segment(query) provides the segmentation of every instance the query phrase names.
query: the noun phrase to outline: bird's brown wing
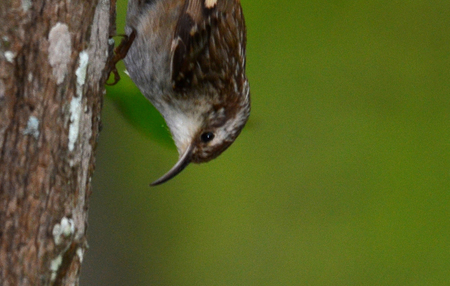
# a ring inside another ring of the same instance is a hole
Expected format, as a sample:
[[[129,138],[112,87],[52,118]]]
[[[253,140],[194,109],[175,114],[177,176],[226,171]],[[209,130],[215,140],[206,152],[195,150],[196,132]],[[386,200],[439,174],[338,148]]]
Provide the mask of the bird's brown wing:
[[[239,0],[186,0],[176,27],[172,45],[172,52],[171,73],[174,90],[185,90],[204,82],[212,83],[223,82],[225,74],[234,73],[230,70],[239,67],[243,68],[245,59],[245,25],[240,5]]]

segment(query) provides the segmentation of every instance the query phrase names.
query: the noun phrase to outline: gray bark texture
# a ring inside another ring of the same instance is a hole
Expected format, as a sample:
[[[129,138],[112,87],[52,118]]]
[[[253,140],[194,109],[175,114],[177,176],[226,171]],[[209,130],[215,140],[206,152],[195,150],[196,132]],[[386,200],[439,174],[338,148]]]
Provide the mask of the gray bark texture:
[[[80,268],[87,245],[86,236],[88,201],[91,190],[90,184],[95,162],[94,153],[99,133],[101,108],[112,48],[108,41],[109,35],[113,34],[115,5],[108,0],[0,0],[0,286],[30,285],[78,285]]]

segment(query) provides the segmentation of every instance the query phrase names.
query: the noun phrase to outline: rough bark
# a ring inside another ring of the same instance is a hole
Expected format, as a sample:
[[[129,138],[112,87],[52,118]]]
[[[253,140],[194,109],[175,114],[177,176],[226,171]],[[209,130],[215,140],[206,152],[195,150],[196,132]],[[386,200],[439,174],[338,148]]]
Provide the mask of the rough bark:
[[[87,214],[91,178],[94,168],[94,153],[100,125],[100,115],[106,77],[106,62],[112,48],[108,45],[108,37],[110,33],[112,16],[109,0],[86,1],[82,0],[0,0],[0,285],[77,285],[81,263],[87,246],[86,238]]]

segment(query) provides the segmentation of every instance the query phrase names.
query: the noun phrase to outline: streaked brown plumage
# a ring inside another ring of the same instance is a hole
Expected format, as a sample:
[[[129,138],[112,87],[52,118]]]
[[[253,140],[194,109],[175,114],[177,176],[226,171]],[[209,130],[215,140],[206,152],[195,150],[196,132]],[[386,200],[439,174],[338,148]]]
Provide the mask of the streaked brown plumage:
[[[191,162],[199,163],[208,161],[218,156],[233,143],[247,121],[250,111],[249,85],[245,73],[245,58],[246,30],[240,2],[236,0],[130,0],[128,7],[126,32],[129,36],[134,31],[136,36],[125,58],[125,62],[129,75],[142,92],[162,114],[171,132],[180,156],[179,162],[166,174],[151,185],[156,185],[164,182],[175,176]]]

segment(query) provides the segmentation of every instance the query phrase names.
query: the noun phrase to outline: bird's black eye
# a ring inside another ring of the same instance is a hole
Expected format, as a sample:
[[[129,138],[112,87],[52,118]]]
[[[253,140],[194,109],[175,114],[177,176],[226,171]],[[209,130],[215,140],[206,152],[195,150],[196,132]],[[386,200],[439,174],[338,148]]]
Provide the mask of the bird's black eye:
[[[214,133],[210,132],[206,132],[202,134],[201,137],[202,142],[207,143],[214,139],[215,136]]]

